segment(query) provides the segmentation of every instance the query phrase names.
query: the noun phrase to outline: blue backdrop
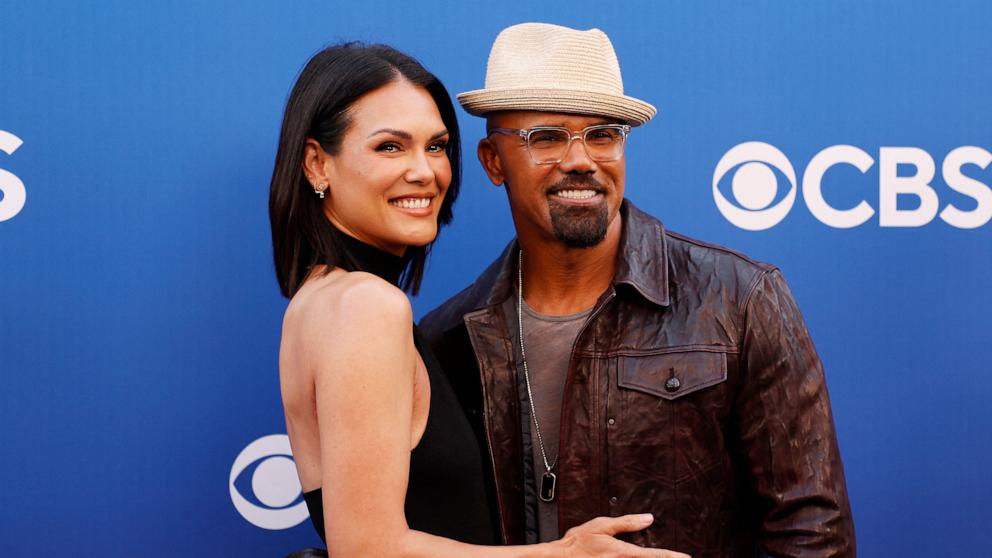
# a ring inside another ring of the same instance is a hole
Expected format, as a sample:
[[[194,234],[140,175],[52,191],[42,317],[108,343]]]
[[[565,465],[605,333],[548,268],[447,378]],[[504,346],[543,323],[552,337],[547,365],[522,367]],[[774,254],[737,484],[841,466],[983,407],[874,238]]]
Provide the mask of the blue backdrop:
[[[780,266],[790,281],[827,369],[862,556],[980,556],[992,546],[988,504],[992,499],[992,372],[987,355],[992,307],[992,164],[989,2],[568,2],[540,3],[261,3],[5,2],[0,8],[0,426],[0,555],[17,558],[47,547],[64,556],[276,556],[319,541],[300,510],[284,445],[285,433],[277,380],[277,351],[284,300],[279,296],[271,263],[266,203],[282,108],[296,74],[309,56],[327,43],[348,39],[387,42],[420,58],[454,93],[481,87],[489,48],[500,28],[527,20],[606,30],[617,48],[628,93],[656,104],[660,116],[630,136],[627,195],[675,231],[727,245]],[[453,226],[443,232],[414,308],[418,317],[471,281],[513,235],[503,191],[491,187],[472,156],[483,122],[460,111],[466,145],[465,183]],[[821,180],[824,203],[843,211],[867,202],[873,214],[847,229],[825,224],[806,169],[835,161]],[[766,228],[746,231],[719,211],[713,189]],[[765,142],[782,153],[750,149],[715,177],[718,162],[737,144]],[[828,155],[836,144],[857,147],[865,172]],[[934,215],[950,206],[966,213],[967,229]],[[788,202],[795,202],[779,222],[756,209]]]

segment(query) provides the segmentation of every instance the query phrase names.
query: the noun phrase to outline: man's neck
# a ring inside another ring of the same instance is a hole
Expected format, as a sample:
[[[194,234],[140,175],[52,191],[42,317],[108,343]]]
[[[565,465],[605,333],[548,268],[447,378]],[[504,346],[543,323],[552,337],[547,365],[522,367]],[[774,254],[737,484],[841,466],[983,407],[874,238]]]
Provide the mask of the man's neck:
[[[591,308],[602,294],[609,288],[615,275],[617,258],[622,230],[622,220],[619,213],[609,226],[604,240],[595,246],[584,248],[571,248],[556,240],[548,241],[541,239],[519,239],[523,253],[523,288],[525,301],[536,312],[547,315],[564,315],[573,314]]]

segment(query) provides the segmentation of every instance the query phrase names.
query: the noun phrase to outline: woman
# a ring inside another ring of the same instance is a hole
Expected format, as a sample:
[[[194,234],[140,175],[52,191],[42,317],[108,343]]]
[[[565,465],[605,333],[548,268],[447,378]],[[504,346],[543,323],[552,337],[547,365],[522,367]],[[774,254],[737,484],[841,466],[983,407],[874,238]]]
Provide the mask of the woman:
[[[651,516],[601,517],[571,530],[558,542],[522,547],[475,546],[496,543],[485,492],[480,449],[451,389],[412,322],[412,312],[403,288],[416,294],[438,226],[449,223],[459,184],[459,135],[454,110],[444,86],[413,59],[387,46],[347,44],[328,48],[313,57],[302,72],[288,100],[270,191],[270,212],[277,277],[283,294],[291,299],[285,315],[280,356],[281,389],[294,456],[313,522],[334,558],[357,556],[505,557],[554,556],[672,556],[619,542],[611,535],[646,528]]]

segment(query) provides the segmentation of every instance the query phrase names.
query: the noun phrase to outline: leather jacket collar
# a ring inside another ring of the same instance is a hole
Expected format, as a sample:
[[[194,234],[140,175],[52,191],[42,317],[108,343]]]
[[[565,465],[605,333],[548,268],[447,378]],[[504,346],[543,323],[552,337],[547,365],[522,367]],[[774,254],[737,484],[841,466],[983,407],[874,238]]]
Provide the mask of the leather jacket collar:
[[[613,282],[614,286],[625,284],[630,286],[644,298],[660,306],[670,305],[669,280],[669,266],[665,231],[661,222],[640,210],[625,199],[620,207],[620,216],[623,220],[623,229],[617,257],[617,268]],[[473,311],[501,304],[513,294],[513,279],[516,268],[518,243],[515,237],[506,247],[499,258],[484,271],[472,288],[473,292],[469,299],[476,301],[471,306]]]

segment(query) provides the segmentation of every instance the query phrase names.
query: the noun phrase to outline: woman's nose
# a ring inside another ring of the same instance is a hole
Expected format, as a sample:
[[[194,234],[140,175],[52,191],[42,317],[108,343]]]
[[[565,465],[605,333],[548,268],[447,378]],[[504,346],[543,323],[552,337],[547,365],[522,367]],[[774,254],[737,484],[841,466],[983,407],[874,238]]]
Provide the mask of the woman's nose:
[[[425,153],[413,154],[410,161],[410,165],[405,176],[406,181],[412,183],[430,183],[434,178],[434,172],[429,162]]]

